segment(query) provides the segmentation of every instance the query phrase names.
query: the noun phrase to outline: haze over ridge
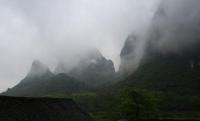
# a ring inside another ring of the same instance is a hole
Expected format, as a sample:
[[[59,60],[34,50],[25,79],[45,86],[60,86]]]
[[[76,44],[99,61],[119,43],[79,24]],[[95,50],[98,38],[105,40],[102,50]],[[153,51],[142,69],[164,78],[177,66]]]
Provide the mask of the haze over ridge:
[[[46,64],[53,70],[61,58],[70,64],[76,54],[76,53],[83,52],[90,48],[98,48],[105,57],[114,61],[116,69],[120,62],[119,55],[125,39],[132,32],[140,33],[142,26],[146,26],[153,15],[159,0],[149,0],[148,2],[145,0],[103,0],[99,1],[87,0],[62,0],[58,1],[54,0],[28,0],[30,1],[22,0],[2,0],[0,6],[0,17],[2,18],[0,21],[0,55],[1,53],[0,62],[0,84],[1,82],[0,90],[2,91],[9,87],[12,87],[24,77],[28,71],[33,60],[38,59]]]

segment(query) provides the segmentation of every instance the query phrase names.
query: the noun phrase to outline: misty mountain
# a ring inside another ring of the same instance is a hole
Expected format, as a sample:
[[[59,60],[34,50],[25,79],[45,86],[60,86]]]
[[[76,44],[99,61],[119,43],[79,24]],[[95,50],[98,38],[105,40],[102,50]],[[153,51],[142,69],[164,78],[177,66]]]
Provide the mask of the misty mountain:
[[[131,74],[123,81],[119,83],[119,85],[130,86],[136,87],[143,88],[160,93],[162,101],[161,108],[165,110],[176,111],[199,111],[200,103],[199,104],[200,80],[200,52],[199,45],[200,47],[199,24],[199,7],[196,6],[200,3],[198,0],[193,0],[189,1],[185,0],[168,0],[161,2],[159,7],[152,20],[149,30],[146,42],[144,46],[144,54],[137,69]],[[134,57],[135,48],[137,44],[134,46],[130,45],[136,43],[136,37],[131,37],[133,38],[127,40],[121,53],[121,57],[123,61],[134,61]],[[130,59],[126,57],[133,57]],[[173,5],[177,5],[178,3],[178,7]],[[121,66],[124,66],[123,62]],[[133,70],[130,69],[129,72]]]
[[[125,42],[120,54],[121,62],[119,70],[119,74],[122,76],[126,76],[131,73],[137,68],[137,65],[135,59],[136,57],[137,59],[136,55],[137,47],[139,40],[136,35],[130,35],[125,41]]]
[[[27,76],[28,78],[33,77],[40,77],[44,75],[52,74],[50,70],[46,65],[42,63],[38,60],[34,60],[32,64],[32,66]]]
[[[78,92],[81,90],[86,89],[87,86],[82,82],[79,81],[74,78],[69,76],[66,74],[55,74],[51,73],[47,66],[38,61],[34,61],[32,64],[32,66],[29,73],[27,75],[21,82],[12,88],[3,93],[3,95],[16,96],[43,96],[47,95],[51,93],[65,93]]]
[[[44,64],[38,60],[34,60],[32,63],[31,68],[30,70],[26,76],[21,82],[25,82],[34,81],[38,79],[39,79],[39,80],[44,78],[45,79],[51,77],[55,76],[54,75],[50,70],[47,65]]]
[[[147,50],[145,51],[149,51],[150,48],[162,53],[162,54],[169,53],[181,54],[194,49],[192,48],[198,48],[198,46],[200,42],[200,35],[199,37],[200,29],[200,14],[200,10],[198,6],[200,3],[200,1],[196,0],[190,0],[192,1],[184,0],[169,0],[165,1],[163,0],[160,4],[157,11],[153,17],[149,31],[149,35],[147,39]]]
[[[200,29],[199,23],[200,19],[200,10],[198,6],[200,3],[200,1],[196,0],[189,0],[191,1],[185,0],[162,0],[158,6],[157,10],[151,20],[148,28],[146,28],[144,32],[139,34],[133,33],[133,35],[129,35],[128,39],[125,44],[123,50],[121,54],[121,58],[122,62],[120,70],[127,70],[123,68],[129,67],[128,72],[134,70],[142,63],[148,58],[152,56],[152,54],[156,53],[165,54],[175,54],[179,55],[184,54],[188,52],[192,52],[194,49],[199,47],[200,43],[200,35],[199,37]],[[128,49],[128,46],[132,46],[132,49]],[[129,53],[127,57],[127,49]],[[141,40],[141,36],[145,36],[142,38]],[[129,65],[132,67],[127,66],[125,65]]]
[[[200,71],[200,50],[199,50],[192,54],[176,55],[172,54],[164,55],[159,54],[155,55],[144,64],[140,66],[137,70],[122,82],[123,84],[128,86],[130,85],[143,88],[148,89],[152,91],[160,92],[164,98],[162,108],[175,111],[180,110],[199,110],[200,105],[199,100],[200,100],[199,96],[200,88],[200,75],[199,77]]]
[[[75,78],[89,85],[93,86],[97,86],[105,84],[111,82],[115,77],[115,71],[113,62],[111,60],[107,60],[97,49],[92,49],[92,50],[82,57],[78,63],[75,67],[68,71],[67,66],[63,63],[58,64],[58,65],[55,71],[57,73],[66,73],[70,76]]]
[[[68,72],[65,70],[67,66],[66,66],[62,63],[58,64],[58,67],[56,67],[55,72],[56,73],[52,73],[48,67],[48,66],[37,60],[33,61],[31,68],[26,77],[18,84],[12,88],[7,90],[6,92],[2,93],[3,95],[16,96],[44,96],[49,94],[62,93],[66,94],[78,92],[82,90],[86,90],[91,88],[91,86],[98,86],[109,83],[113,80],[115,76],[115,72],[113,62],[110,60],[108,60],[104,57],[102,55],[98,50],[94,49],[95,50],[91,51],[87,54],[82,57],[77,66],[76,66]]]
[[[136,41],[129,41],[130,39],[125,42],[125,47],[122,49],[121,56],[122,59],[121,68],[125,69],[119,71],[123,71],[125,77],[124,81],[119,82],[120,87],[129,87],[129,86],[133,87],[142,88],[159,93],[161,100],[162,100],[160,106],[162,110],[173,111],[199,111],[200,103],[199,104],[200,97],[199,99],[200,85],[200,49],[196,46],[200,46],[200,44],[195,45],[192,49],[185,51],[181,53],[163,53],[159,51],[153,47],[149,45],[146,49],[145,57],[142,58],[140,64],[136,70],[132,69],[135,67],[128,67],[135,65],[132,63],[126,63],[134,60],[134,46],[129,46]],[[132,49],[128,48],[131,47]]]

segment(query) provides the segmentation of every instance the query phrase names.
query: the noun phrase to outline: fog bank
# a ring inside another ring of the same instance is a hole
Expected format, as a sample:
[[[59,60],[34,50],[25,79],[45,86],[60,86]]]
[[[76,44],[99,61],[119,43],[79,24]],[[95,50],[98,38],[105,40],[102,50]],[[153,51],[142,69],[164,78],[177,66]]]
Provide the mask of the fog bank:
[[[1,16],[0,25],[0,55],[1,53],[0,62],[0,89],[1,91],[18,83],[26,74],[30,68],[31,64],[34,59],[38,59],[49,66],[53,70],[60,60],[64,61],[69,64],[73,64],[74,57],[81,52],[85,52],[90,48],[98,48],[106,58],[111,59],[115,62],[115,66],[117,69],[120,62],[119,55],[124,42],[128,35],[132,32],[140,33],[145,26],[148,25],[149,21],[152,17],[158,3],[158,0],[104,0],[41,0],[0,0],[0,18]]]

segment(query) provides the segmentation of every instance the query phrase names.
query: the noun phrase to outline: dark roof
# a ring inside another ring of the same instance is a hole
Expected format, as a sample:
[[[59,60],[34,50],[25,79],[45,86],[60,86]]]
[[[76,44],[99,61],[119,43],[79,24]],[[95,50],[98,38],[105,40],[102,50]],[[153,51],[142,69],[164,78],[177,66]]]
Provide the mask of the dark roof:
[[[79,108],[75,102],[71,99],[67,99],[47,98],[41,98],[21,97],[14,97],[0,96],[0,121],[93,121],[93,119],[86,113]]]

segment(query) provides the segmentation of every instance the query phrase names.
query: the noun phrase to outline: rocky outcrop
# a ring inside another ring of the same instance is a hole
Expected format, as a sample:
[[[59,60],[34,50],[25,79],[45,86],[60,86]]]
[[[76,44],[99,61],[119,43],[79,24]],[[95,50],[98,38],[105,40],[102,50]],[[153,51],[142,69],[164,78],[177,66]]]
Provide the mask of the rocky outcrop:
[[[3,121],[94,121],[87,113],[80,109],[74,101],[70,99],[65,99],[45,98],[38,98],[18,97],[9,97],[1,96],[0,99],[0,120]]]
[[[89,85],[94,86],[98,86],[104,84],[109,83],[109,81],[113,81],[115,75],[115,71],[113,62],[110,60],[108,60],[104,57],[102,55],[98,50],[94,50],[92,51],[86,55],[84,59],[80,62],[79,66],[78,66],[71,70],[68,74],[75,78],[84,82],[88,84]]]
[[[33,78],[45,76],[50,75],[52,75],[52,73],[48,67],[49,66],[47,66],[38,60],[34,60],[33,62],[30,70],[26,77],[27,78]]]
[[[140,40],[136,35],[132,34],[133,35],[129,35],[125,42],[120,54],[121,62],[120,66],[119,71],[120,76],[126,76],[133,72],[138,66],[139,65],[140,57],[139,57],[141,53],[139,53],[140,45],[139,45],[140,43],[139,42]]]
[[[58,64],[58,67],[55,69],[57,70],[56,72],[62,73],[66,73],[71,76],[81,81],[82,81],[91,86],[98,86],[109,82],[113,80],[115,76],[115,71],[113,62],[111,60],[107,60],[97,49],[93,49],[84,55],[82,55],[82,57],[79,61],[77,65],[70,70],[69,71],[65,71],[69,69],[62,68],[66,66],[62,63]]]

